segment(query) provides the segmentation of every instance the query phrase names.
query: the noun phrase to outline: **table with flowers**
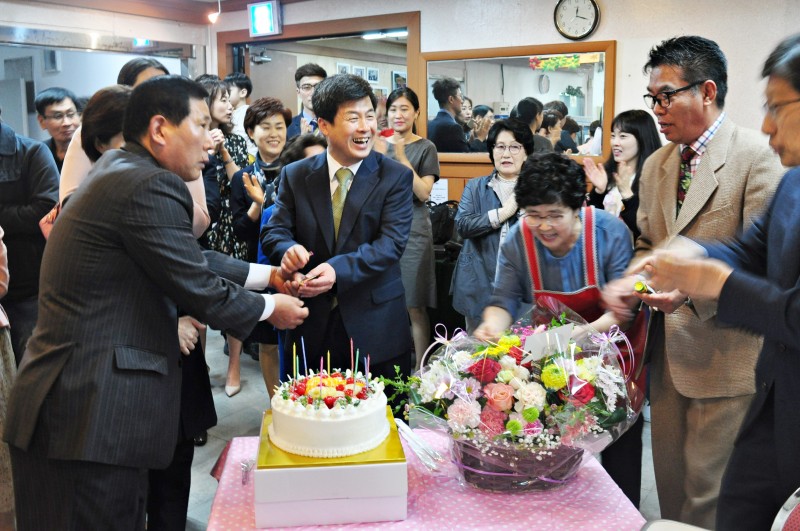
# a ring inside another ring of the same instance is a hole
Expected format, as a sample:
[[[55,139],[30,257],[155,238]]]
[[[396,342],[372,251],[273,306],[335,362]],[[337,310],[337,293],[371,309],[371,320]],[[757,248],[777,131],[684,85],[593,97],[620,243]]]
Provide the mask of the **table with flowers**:
[[[326,528],[399,529],[417,530],[426,529],[520,529],[555,530],[572,529],[603,530],[639,530],[646,522],[595,459],[590,457],[574,478],[560,488],[544,492],[532,492],[511,494],[489,492],[462,485],[447,471],[431,474],[403,440],[408,462],[408,518],[404,521],[325,526]],[[255,529],[253,477],[243,485],[242,480],[241,461],[255,458],[258,448],[258,437],[234,438],[220,464],[221,474],[208,525],[210,531]],[[425,430],[417,430],[418,434],[439,451],[447,453],[447,438]]]

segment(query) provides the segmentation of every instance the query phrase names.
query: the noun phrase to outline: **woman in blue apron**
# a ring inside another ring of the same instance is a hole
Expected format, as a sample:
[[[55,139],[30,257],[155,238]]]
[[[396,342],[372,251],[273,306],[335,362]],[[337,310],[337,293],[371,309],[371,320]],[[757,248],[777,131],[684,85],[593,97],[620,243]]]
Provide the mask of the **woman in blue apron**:
[[[493,293],[483,314],[483,321],[474,334],[480,339],[493,339],[500,336],[537,296],[545,295],[556,298],[580,315],[598,332],[606,332],[615,324],[625,329],[634,350],[634,357],[626,351],[622,354],[631,375],[644,342],[645,321],[643,313],[631,324],[619,321],[601,307],[601,288],[607,282],[622,276],[633,254],[631,236],[625,224],[610,214],[592,207],[583,207],[586,191],[585,176],[582,168],[574,160],[555,154],[535,154],[526,160],[515,187],[515,197],[524,214],[501,245]],[[603,466],[637,508],[639,504],[641,482],[642,427],[644,420],[640,417],[629,430],[602,453]],[[635,384],[644,385],[643,374]]]

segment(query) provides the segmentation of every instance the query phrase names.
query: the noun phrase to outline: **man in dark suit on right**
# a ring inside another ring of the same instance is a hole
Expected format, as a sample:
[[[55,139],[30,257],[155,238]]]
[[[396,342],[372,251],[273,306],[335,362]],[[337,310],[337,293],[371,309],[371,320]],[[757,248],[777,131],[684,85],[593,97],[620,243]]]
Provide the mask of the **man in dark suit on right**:
[[[306,301],[310,312],[308,321],[287,334],[286,344],[297,345],[298,353],[303,345],[312,368],[330,351],[332,368],[350,369],[350,345],[371,356],[371,373],[393,377],[395,364],[407,375],[410,367],[412,341],[399,263],[410,232],[412,215],[413,175],[410,169],[372,150],[377,131],[376,98],[368,82],[357,76],[340,74],[329,77],[316,87],[313,102],[322,132],[328,140],[327,152],[284,167],[273,214],[262,235],[262,246],[273,264],[280,263],[283,271],[294,275],[293,286]]]
[[[459,83],[454,79],[446,77],[437,80],[432,87],[433,95],[439,104],[440,109],[436,117],[428,122],[427,138],[435,144],[438,153],[454,152],[459,153],[481,150],[477,145],[485,141],[485,137],[474,141],[473,145],[467,142],[462,125],[455,118],[460,115],[464,99]],[[481,149],[485,151],[485,143]]]
[[[178,333],[178,306],[204,322],[243,339],[261,319],[283,328],[298,326],[307,314],[302,301],[286,295],[257,295],[219,277],[217,273],[250,289],[285,286],[277,268],[264,269],[215,253],[202,253],[192,233],[193,202],[184,182],[199,179],[212,144],[208,129],[210,117],[205,90],[195,82],[178,76],[158,76],[133,89],[124,120],[125,149],[108,151],[96,164],[84,185],[71,198],[55,224],[43,256],[37,328],[28,343],[10,399],[4,437],[11,449],[18,527],[21,531],[51,529],[144,529],[148,469],[164,468],[171,462],[178,438],[182,367]]]
[[[800,436],[800,407],[796,392],[800,373],[800,256],[800,168],[800,34],[783,41],[769,56],[761,73],[767,80],[762,131],[770,136],[770,146],[779,154],[782,165],[792,168],[783,178],[767,211],[743,236],[725,243],[703,243],[707,256],[715,260],[689,258],[686,253],[663,253],[648,261],[654,287],[665,291],[676,289],[699,301],[715,301],[718,306],[717,320],[764,336],[764,343],[755,368],[756,393],[742,424],[722,481],[715,528],[721,531],[769,529],[783,504],[800,485],[800,454],[797,447]],[[695,354],[699,362],[705,362],[704,352]]]

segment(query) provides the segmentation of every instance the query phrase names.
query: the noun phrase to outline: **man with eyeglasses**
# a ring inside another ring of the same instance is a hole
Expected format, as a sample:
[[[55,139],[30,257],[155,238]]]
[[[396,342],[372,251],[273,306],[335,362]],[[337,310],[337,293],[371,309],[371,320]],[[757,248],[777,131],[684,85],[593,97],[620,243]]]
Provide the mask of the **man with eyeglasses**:
[[[760,134],[734,125],[723,111],[727,89],[726,58],[716,43],[702,37],[686,36],[666,40],[651,50],[645,70],[650,76],[645,102],[655,113],[661,131],[670,142],[648,158],[644,165],[639,186],[640,203],[637,220],[641,234],[636,243],[637,258],[677,235],[703,239],[729,239],[748,227],[763,210],[776,187],[783,168]],[[755,391],[754,366],[762,342],[759,337],[716,324],[717,304],[712,301],[690,301],[684,292],[676,291],[638,295],[652,310],[645,356],[650,356],[650,386],[653,462],[662,517],[713,529],[721,480],[737,432]],[[617,312],[624,313],[625,302],[635,301],[633,275],[608,284],[604,294],[607,304]]]
[[[75,103],[77,99],[75,95],[67,89],[59,87],[52,87],[39,92],[33,102],[38,114],[37,118],[41,128],[50,134],[51,138],[45,142],[52,154],[59,172],[61,171],[66,151],[75,132],[80,124],[80,117]]]
[[[322,81],[327,78],[327,73],[319,64],[309,63],[298,68],[295,73],[295,80],[297,88],[297,92],[302,102],[301,112],[293,118],[287,130],[287,140],[304,133],[313,133],[318,134],[319,129],[317,123],[317,118],[312,105],[312,99],[316,86]]]

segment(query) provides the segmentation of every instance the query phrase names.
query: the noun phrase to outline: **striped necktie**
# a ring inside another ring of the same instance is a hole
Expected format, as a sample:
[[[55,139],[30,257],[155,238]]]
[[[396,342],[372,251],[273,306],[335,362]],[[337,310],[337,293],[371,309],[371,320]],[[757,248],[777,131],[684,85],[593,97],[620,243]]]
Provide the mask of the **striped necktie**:
[[[349,183],[353,175],[351,170],[345,166],[336,171],[335,176],[338,182],[338,186],[332,197],[332,205],[335,236],[338,240],[338,234]]]
[[[676,215],[679,213],[689,189],[692,180],[691,161],[697,154],[691,147],[687,146],[681,151],[681,158],[679,180],[679,184],[677,194],[677,206]]]

